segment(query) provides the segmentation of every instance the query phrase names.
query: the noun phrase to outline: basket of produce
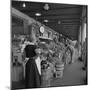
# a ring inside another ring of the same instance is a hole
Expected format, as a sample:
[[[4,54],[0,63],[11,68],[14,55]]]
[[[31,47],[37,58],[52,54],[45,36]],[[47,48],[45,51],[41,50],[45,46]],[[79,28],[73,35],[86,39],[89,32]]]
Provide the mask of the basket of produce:
[[[42,87],[46,87],[50,86],[51,82],[51,80],[53,77],[53,64],[52,64],[48,62],[44,62],[46,61],[42,62],[43,65],[41,66],[43,66],[41,70],[42,75],[41,76],[41,85]]]

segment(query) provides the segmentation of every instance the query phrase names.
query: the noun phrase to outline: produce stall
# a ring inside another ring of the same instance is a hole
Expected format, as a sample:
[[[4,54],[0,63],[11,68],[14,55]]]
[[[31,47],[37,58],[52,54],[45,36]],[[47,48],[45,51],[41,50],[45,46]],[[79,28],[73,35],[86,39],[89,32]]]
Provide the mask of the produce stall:
[[[62,41],[64,40],[64,42],[61,42],[58,40],[58,34],[54,34],[54,35],[50,32],[49,31],[49,35],[47,30],[44,30],[43,33],[41,29],[41,33],[43,34],[40,34],[39,29],[40,29],[38,25],[33,23],[33,24],[29,26],[29,29],[32,31],[27,35],[22,35],[14,36],[14,39],[12,45],[13,58],[12,63],[12,74],[14,74],[12,78],[13,81],[17,81],[24,80],[25,78],[25,65],[27,62],[27,60],[25,56],[24,50],[25,44],[26,46],[25,42],[29,42],[30,43],[29,39],[31,34],[32,34],[35,40],[35,44],[39,49],[40,47],[41,52],[40,56],[41,62],[41,87],[47,87],[51,86],[51,80],[54,78],[58,78],[62,79],[63,75],[64,68],[65,64],[69,64],[70,63],[72,58],[72,54],[70,48],[68,48],[68,43],[66,47],[65,44],[66,46],[65,39],[61,38],[63,39]],[[14,58],[16,58],[17,56],[17,60],[15,61]],[[15,63],[15,66],[14,64]],[[17,73],[19,74],[16,74]]]

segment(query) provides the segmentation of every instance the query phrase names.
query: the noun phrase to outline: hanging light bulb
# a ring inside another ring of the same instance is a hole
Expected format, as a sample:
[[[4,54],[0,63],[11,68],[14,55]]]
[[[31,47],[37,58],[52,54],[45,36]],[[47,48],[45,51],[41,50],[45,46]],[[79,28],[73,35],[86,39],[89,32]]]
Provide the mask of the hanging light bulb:
[[[58,21],[58,24],[61,24],[61,21]]]
[[[45,4],[44,8],[45,10],[49,10],[49,5],[47,4]]]
[[[35,13],[35,16],[41,16],[41,13]]]
[[[43,21],[47,23],[49,21],[46,19]]]
[[[24,9],[26,6],[26,4],[24,2],[23,5]]]

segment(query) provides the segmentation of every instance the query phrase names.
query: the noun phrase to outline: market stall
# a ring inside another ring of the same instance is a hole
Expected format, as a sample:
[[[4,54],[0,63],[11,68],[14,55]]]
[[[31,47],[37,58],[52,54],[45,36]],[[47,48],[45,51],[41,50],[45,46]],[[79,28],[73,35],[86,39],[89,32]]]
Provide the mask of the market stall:
[[[17,58],[16,62],[14,59],[12,61],[12,73],[14,74],[12,79],[13,81],[17,81],[24,80],[25,78],[25,66],[27,62],[28,59],[25,56],[24,49],[27,44],[31,44],[32,39],[34,39],[34,44],[38,47],[36,48],[40,48],[41,52],[40,56],[41,64],[41,87],[49,87],[51,84],[51,80],[54,78],[60,78],[60,80],[63,76],[63,73],[65,64],[70,64],[71,61],[72,63],[73,55],[72,56],[73,49],[71,49],[70,44],[67,44],[69,43],[65,41],[69,41],[68,40],[62,37],[60,41],[59,42],[59,37],[57,33],[53,33],[50,31],[49,31],[42,26],[41,27],[36,23],[32,23],[32,24],[28,26],[28,32],[30,33],[23,35],[14,35],[14,37],[12,45],[13,58],[15,58]],[[33,35],[34,38],[30,37]],[[14,62],[16,66],[13,66],[14,64]],[[15,74],[17,73],[18,73],[20,74]],[[16,80],[15,79],[16,77]]]

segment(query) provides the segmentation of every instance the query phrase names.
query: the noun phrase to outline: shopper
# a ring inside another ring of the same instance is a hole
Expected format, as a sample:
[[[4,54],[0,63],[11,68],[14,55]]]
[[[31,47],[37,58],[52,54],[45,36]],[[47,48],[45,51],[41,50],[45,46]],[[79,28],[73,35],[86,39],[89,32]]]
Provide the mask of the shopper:
[[[28,57],[29,59],[26,64],[25,75],[25,80],[26,88],[39,88],[40,86],[40,81],[41,83],[39,71],[36,63],[36,59],[37,55],[35,51],[36,47],[35,43],[36,41],[36,40],[35,36],[31,33],[29,38],[30,44],[29,42],[27,46],[26,44],[25,50],[27,59]]]
[[[26,79],[25,80],[26,84],[26,88],[39,88],[40,86],[40,75],[35,61],[35,55],[36,57],[35,48],[37,48],[33,45],[27,45],[25,49],[26,53],[26,57],[30,58],[29,59],[26,64],[26,76],[25,74]]]

